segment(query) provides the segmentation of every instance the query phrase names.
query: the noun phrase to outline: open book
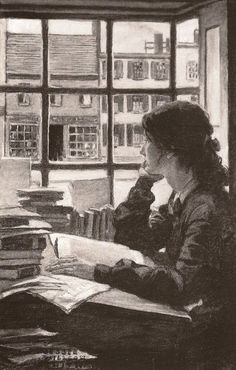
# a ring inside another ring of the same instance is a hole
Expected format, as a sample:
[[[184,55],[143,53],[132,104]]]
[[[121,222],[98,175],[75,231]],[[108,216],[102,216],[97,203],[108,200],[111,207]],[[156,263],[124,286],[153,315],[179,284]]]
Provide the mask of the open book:
[[[190,321],[192,320],[185,308],[179,310],[166,305],[155,303],[128,293],[112,288],[108,285],[86,280],[71,276],[61,275],[53,275],[46,272],[43,267],[56,258],[51,244],[44,251],[44,265],[42,268],[42,275],[13,284],[6,290],[0,294],[0,299],[19,292],[27,292],[57,306],[67,314],[86,301],[92,302],[96,304],[111,306],[129,310],[147,312],[175,317]],[[103,242],[89,239],[77,236],[72,236],[64,234],[52,234],[51,240],[53,244],[57,239],[58,257],[74,256],[87,263],[93,264],[98,263],[103,263],[109,265],[113,265],[122,258],[129,258],[138,263],[153,265],[152,260],[147,260],[140,252],[132,250],[125,246],[109,242]]]

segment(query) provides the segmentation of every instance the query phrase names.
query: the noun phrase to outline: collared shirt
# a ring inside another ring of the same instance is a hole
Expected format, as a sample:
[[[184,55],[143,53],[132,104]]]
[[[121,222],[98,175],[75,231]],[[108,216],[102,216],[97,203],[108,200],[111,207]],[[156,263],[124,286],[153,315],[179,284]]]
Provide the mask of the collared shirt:
[[[196,180],[192,177],[187,181],[187,182],[181,191],[175,193],[174,197],[171,199],[168,205],[168,210],[170,214],[173,214],[173,206],[177,199],[179,199],[181,204],[183,204],[184,201],[187,196],[196,188],[198,184]]]
[[[174,202],[177,198],[179,198],[181,203],[182,205],[184,201],[188,194],[189,194],[197,187],[198,183],[192,176],[189,181],[186,183],[184,187],[181,191],[176,193],[174,198]]]

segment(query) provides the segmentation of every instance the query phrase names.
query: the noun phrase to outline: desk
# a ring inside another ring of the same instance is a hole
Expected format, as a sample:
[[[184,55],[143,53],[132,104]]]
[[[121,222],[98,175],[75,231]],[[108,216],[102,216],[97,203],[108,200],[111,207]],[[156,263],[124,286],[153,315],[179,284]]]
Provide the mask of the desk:
[[[39,327],[52,332],[59,332],[60,340],[68,345],[75,346],[81,350],[97,356],[108,363],[118,357],[127,358],[131,356],[133,360],[138,358],[137,354],[144,358],[146,354],[154,353],[160,356],[164,353],[166,358],[170,358],[170,353],[175,354],[177,349],[187,345],[191,338],[200,334],[192,328],[191,322],[177,315],[158,315],[155,311],[156,304],[137,297],[136,306],[140,303],[140,309],[131,309],[129,300],[130,294],[116,290],[111,290],[91,298],[67,315],[56,306],[25,293],[17,294],[8,297],[0,302],[0,328],[20,328]],[[104,242],[93,241],[79,237],[56,234],[52,238],[58,237],[59,252],[61,256],[71,253],[83,258],[102,263],[114,263],[122,257],[137,259],[136,262],[142,263],[143,256],[139,252],[131,251],[126,247]],[[44,267],[51,258],[55,258],[52,247],[48,247],[44,252]],[[149,370],[148,367],[143,367],[142,370]],[[142,309],[142,303],[147,309]],[[123,300],[126,304],[120,305]],[[129,363],[128,370],[132,368]],[[116,369],[113,365],[110,369]],[[124,370],[125,366],[119,369]],[[150,361],[150,355],[147,360]]]

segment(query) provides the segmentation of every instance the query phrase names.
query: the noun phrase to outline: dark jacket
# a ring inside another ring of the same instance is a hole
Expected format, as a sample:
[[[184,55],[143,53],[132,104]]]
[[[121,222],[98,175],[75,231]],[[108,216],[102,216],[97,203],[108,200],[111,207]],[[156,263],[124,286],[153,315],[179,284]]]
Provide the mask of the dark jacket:
[[[155,268],[139,265],[129,260],[122,260],[112,267],[97,265],[95,269],[95,280],[150,299],[178,305],[188,305],[200,300],[204,303],[200,307],[220,307],[225,300],[231,288],[229,284],[235,272],[235,261],[236,241],[228,193],[222,190],[217,194],[213,194],[198,187],[187,196],[181,206],[173,215],[169,213],[169,204],[160,207],[158,214],[150,217],[150,206],[155,198],[151,190],[153,183],[149,178],[139,178],[135,186],[131,189],[127,200],[119,205],[115,212],[115,224],[116,230],[115,241],[121,243],[138,250],[152,258],[155,262]],[[165,254],[158,252],[163,247],[167,248]]]

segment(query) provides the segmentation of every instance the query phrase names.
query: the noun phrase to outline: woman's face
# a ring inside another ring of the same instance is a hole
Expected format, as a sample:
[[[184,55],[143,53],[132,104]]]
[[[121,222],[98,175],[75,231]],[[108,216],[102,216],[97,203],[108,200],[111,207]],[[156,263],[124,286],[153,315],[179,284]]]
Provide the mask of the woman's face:
[[[164,175],[165,173],[166,162],[167,162],[166,152],[161,145],[157,145],[159,144],[153,142],[153,141],[150,137],[146,137],[146,140],[140,152],[145,158],[144,164],[144,168],[147,173],[151,175],[153,174],[154,175],[159,174]]]

